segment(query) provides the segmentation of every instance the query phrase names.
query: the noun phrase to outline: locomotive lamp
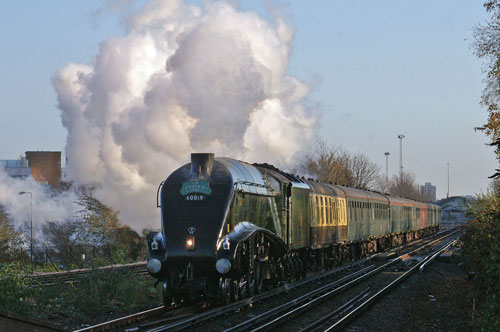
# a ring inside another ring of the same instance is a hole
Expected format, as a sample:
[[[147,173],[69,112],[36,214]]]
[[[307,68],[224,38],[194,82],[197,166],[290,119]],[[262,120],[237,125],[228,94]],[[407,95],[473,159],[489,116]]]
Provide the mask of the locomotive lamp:
[[[162,266],[161,261],[155,258],[151,258],[153,259],[148,260],[147,264],[147,268],[150,273],[155,274],[159,272],[160,272]]]
[[[194,250],[195,246],[195,240],[194,236],[188,236],[186,242],[186,249],[189,250]]]

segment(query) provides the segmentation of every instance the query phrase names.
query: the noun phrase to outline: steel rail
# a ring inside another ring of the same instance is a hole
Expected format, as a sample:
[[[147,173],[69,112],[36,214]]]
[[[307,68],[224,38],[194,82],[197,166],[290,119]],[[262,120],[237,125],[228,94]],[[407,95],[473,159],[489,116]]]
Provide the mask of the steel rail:
[[[419,273],[422,273],[426,266],[429,264],[443,252],[453,245],[458,241],[458,239],[454,239],[456,240],[452,241],[441,250],[442,251],[437,252],[433,255],[425,262],[421,265],[419,269]]]
[[[371,293],[370,288],[367,288],[357,295],[352,298],[341,306],[336,309],[332,312],[320,318],[312,323],[301,330],[301,332],[307,332],[315,330],[319,326],[323,324],[327,321],[345,312],[347,312],[353,308],[355,304],[366,297]]]
[[[32,280],[33,284],[39,284],[43,286],[49,286],[53,285],[57,283],[64,283],[75,282],[75,277],[85,275],[92,272],[96,270],[104,271],[108,271],[125,268],[129,269],[133,274],[140,275],[144,275],[148,274],[145,262],[135,262],[137,263],[118,264],[100,267],[96,269],[89,268],[55,272],[45,272],[33,274],[26,276]]]
[[[367,271],[362,271],[367,273],[358,273],[359,271],[308,293],[292,301],[279,306],[230,328],[223,332],[245,331],[262,322],[267,322],[251,330],[252,331],[259,331],[268,329],[275,325],[281,324],[285,320],[289,319],[292,315],[296,315],[306,310],[359,283],[384,270],[395,263],[408,259],[410,254],[414,254],[454,234],[458,231],[452,232],[426,244],[410,252],[399,256],[380,266]],[[343,281],[350,280],[347,282]]]
[[[111,328],[115,328],[139,319],[144,319],[145,317],[149,317],[155,315],[160,314],[166,310],[164,306],[159,307],[155,308],[144,311],[115,319],[110,321],[105,322],[73,331],[74,332],[90,332],[108,330]]]
[[[419,269],[422,265],[427,263],[431,261],[441,253],[446,250],[449,246],[458,240],[455,239],[443,246],[434,253],[425,257],[424,259],[416,264],[410,269],[375,294],[356,308],[351,311],[346,315],[329,327],[323,331],[328,332],[337,331],[341,328],[346,326],[346,324],[350,322],[361,313],[387,293],[398,285]]]

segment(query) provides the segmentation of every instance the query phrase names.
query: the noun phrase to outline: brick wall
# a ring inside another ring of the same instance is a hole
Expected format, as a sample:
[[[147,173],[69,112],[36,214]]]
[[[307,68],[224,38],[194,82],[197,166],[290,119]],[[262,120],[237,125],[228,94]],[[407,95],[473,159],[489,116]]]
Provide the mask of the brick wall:
[[[27,151],[25,154],[31,169],[31,174],[34,179],[39,182],[47,183],[54,189],[60,188],[61,182],[61,151]]]

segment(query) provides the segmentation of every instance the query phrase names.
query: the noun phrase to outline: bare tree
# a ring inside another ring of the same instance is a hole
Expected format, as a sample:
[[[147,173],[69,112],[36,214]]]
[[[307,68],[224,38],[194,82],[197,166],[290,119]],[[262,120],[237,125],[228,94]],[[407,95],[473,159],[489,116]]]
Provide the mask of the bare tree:
[[[373,189],[375,185],[380,170],[379,166],[369,160],[367,156],[361,153],[357,153],[350,156],[350,160],[349,167],[352,173],[354,186],[366,189]]]
[[[388,193],[390,192],[390,188],[391,180],[387,179],[385,175],[379,175],[375,180],[375,189],[383,193]]]
[[[4,210],[0,205],[0,263],[15,260],[28,258],[25,253],[23,249],[24,245],[22,235],[15,230],[11,222],[10,217]]]
[[[46,250],[46,254],[53,262],[57,262],[66,268],[70,268],[73,264],[80,265],[81,256],[84,252],[82,245],[77,243],[75,238],[75,234],[77,230],[78,224],[73,221],[67,221],[59,222],[49,221],[42,226],[45,239],[43,244]]]
[[[316,144],[315,149],[308,155],[304,159],[297,168],[299,172],[315,178],[320,181],[329,182],[366,189],[370,189],[374,187],[379,171],[379,167],[368,159],[365,155],[361,153],[353,154],[340,147],[331,146],[320,140]]]
[[[416,177],[414,173],[408,172],[402,172],[401,175],[394,175],[391,180],[389,184],[389,193],[393,195],[411,199],[422,201],[427,200],[420,192],[419,187],[416,183]]]

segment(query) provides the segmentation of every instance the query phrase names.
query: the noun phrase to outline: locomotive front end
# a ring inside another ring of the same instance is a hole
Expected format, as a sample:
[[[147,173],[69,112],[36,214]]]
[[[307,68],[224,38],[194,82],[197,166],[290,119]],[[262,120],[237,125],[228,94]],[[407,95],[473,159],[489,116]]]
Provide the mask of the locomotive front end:
[[[149,256],[147,266],[149,273],[162,283],[164,301],[167,306],[174,300],[186,300],[207,296],[212,297],[217,295],[218,286],[217,275],[221,272],[226,272],[232,267],[225,261],[215,261],[218,240],[221,236],[222,227],[227,216],[232,196],[233,184],[231,176],[223,166],[214,161],[214,154],[199,153],[191,155],[191,163],[183,166],[172,173],[164,182],[160,194],[162,225],[162,230],[158,233],[151,233],[148,237],[148,250]]]

